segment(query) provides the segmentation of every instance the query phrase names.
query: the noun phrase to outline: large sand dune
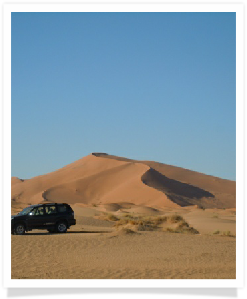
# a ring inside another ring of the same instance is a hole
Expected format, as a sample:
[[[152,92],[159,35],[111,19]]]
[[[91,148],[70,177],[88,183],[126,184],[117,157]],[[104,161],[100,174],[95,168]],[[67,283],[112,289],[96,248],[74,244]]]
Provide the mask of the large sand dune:
[[[75,212],[76,224],[69,229],[67,234],[50,234],[45,231],[34,230],[23,236],[12,235],[12,261],[11,265],[12,279],[74,279],[89,278],[162,279],[170,278],[185,279],[236,279],[236,222],[235,193],[236,183],[181,168],[150,161],[138,161],[102,154],[94,153],[51,173],[25,180],[12,177],[12,214],[16,214],[29,204],[45,202],[68,202]],[[176,223],[166,220],[160,223],[160,219],[169,219],[183,217],[183,221]]]
[[[76,226],[71,227],[66,234],[50,234],[45,231],[34,230],[23,236],[12,236],[12,279],[101,279],[170,279],[236,279],[236,269],[236,218],[233,209],[211,209],[179,208],[175,209],[167,208],[159,211],[153,208],[123,203],[117,204],[106,204],[95,206],[85,206],[81,204],[72,205],[77,221]],[[147,215],[154,218],[166,215],[180,214],[195,228],[199,230],[201,234],[170,233],[161,229],[152,231],[141,231],[131,232],[114,226],[116,222],[102,219],[105,212],[109,211],[120,218],[127,214],[132,216]],[[15,213],[22,208],[23,204],[14,203],[11,212]],[[227,230],[231,232],[231,236],[224,234]],[[126,212],[121,212],[122,208]]]
[[[91,204],[115,204],[123,202],[159,208],[167,207],[172,208],[184,207],[194,205],[204,208],[235,208],[235,204],[236,182],[222,179],[189,170],[156,162],[144,161],[139,161],[98,153],[93,153],[54,172],[32,178],[27,180],[23,180],[15,177],[12,178],[12,202],[16,202],[28,204],[33,204],[40,203],[44,201],[57,202],[66,202],[72,204],[80,203],[88,205]]]

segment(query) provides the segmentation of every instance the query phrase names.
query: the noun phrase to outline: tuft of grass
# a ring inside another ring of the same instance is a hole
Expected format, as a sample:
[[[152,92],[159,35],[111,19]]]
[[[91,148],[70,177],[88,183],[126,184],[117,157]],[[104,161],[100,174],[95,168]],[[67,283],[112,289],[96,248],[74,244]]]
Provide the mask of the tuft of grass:
[[[184,220],[181,220],[178,225],[178,228],[181,229],[185,228],[189,228],[189,224]]]
[[[126,219],[120,219],[113,225],[116,227],[117,227],[128,224],[130,222]]]
[[[234,235],[228,230],[229,231],[224,231],[222,232],[218,230],[217,230],[213,232],[214,235],[227,236],[232,237],[236,237],[236,235]]]
[[[218,214],[216,214],[211,217],[213,218],[219,218]]]
[[[97,207],[97,204],[92,204],[93,207]]]
[[[169,217],[169,222],[173,223],[177,223],[184,220],[182,216],[175,214],[170,216]]]
[[[231,232],[228,230],[229,231],[225,231],[221,234],[224,236],[232,236]]]
[[[127,234],[133,234],[136,233],[132,230],[128,228],[122,228],[121,231],[122,233]]]
[[[159,225],[165,222],[167,222],[168,219],[167,216],[161,216],[157,217],[153,219],[153,223],[158,226]]]
[[[168,227],[164,230],[171,233],[177,233],[176,229],[170,228],[172,227]]]
[[[215,235],[219,235],[221,233],[219,232],[221,231],[217,230],[212,233]]]
[[[199,231],[192,227],[180,228],[176,227],[178,228],[174,228],[168,227],[164,230],[171,233],[175,233],[190,234],[199,234]]]
[[[158,230],[162,229],[161,224],[166,223],[171,223],[173,226],[175,223],[176,227],[174,228],[170,228],[172,227],[165,228],[165,231],[176,233],[194,234],[198,234],[199,232],[188,224],[184,219],[182,216],[176,214],[174,215],[167,216],[149,217],[135,217],[128,214],[127,216],[125,215],[120,219],[116,220],[114,226],[117,228],[121,226],[129,226],[134,227],[135,230],[140,231],[151,231]]]
[[[112,214],[109,214],[104,212],[104,213],[100,215],[94,216],[94,218],[107,221],[118,221],[119,219],[119,218]]]
[[[134,215],[128,214],[127,213],[122,216],[122,217],[130,219],[135,219],[135,217],[133,216]]]
[[[199,231],[192,227],[187,227],[189,228],[183,229],[182,233],[191,234],[199,234]]]
[[[119,219],[119,218],[112,214],[108,214],[107,217],[108,220],[113,221],[118,221]]]

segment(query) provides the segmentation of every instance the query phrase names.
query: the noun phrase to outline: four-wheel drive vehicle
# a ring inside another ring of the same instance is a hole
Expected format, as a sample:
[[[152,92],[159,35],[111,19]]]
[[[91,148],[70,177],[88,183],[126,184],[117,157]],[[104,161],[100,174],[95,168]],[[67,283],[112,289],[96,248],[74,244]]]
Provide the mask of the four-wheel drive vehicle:
[[[24,209],[18,214],[11,217],[11,230],[12,234],[23,235],[24,233],[33,229],[43,229],[47,230],[51,233],[65,233],[70,226],[76,224],[76,220],[74,218],[74,212],[69,204],[63,203],[54,203],[50,204],[44,204],[32,205]]]

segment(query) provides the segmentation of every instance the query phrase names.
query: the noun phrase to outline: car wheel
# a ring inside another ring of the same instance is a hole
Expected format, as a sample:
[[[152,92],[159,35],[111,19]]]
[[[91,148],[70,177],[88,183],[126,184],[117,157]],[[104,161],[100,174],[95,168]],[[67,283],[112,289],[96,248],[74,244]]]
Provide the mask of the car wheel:
[[[67,229],[67,225],[66,222],[60,222],[58,223],[57,223],[56,227],[56,231],[59,233],[66,233]]]
[[[25,226],[22,224],[18,224],[15,226],[14,233],[17,235],[24,235],[25,233]]]

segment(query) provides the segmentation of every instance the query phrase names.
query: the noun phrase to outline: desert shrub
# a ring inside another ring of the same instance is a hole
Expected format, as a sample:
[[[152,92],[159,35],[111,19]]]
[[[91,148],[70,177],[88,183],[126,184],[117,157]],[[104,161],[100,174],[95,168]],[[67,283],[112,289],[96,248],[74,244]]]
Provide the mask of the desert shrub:
[[[192,227],[187,227],[189,228],[182,229],[182,233],[189,234],[199,234],[199,231]]]
[[[113,225],[116,227],[129,225],[134,226],[136,230],[143,231],[152,231],[158,228],[156,223],[149,218],[145,217],[134,217],[128,218],[130,217],[125,217],[120,219]]]
[[[214,218],[219,218],[218,214],[215,214],[211,217]]]
[[[151,225],[142,224],[138,224],[136,227],[137,231],[152,231],[156,230],[156,227]]]
[[[174,228],[168,227],[164,229],[166,230],[165,231],[172,233],[176,233],[177,232]]]
[[[189,225],[185,220],[181,220],[178,225],[178,228],[188,228],[189,226]]]
[[[221,231],[217,230],[212,233],[215,235],[217,235],[221,233],[219,232]]]
[[[134,231],[128,228],[122,228],[121,231],[122,232],[126,234],[131,234],[136,233]]]
[[[178,215],[174,214],[176,215],[167,216],[151,217],[144,217],[138,216],[140,217],[129,216],[131,215],[125,216],[124,214],[123,218],[116,220],[112,220],[116,222],[115,223],[114,226],[118,228],[118,227],[122,226],[126,226],[130,225],[130,226],[134,227],[135,230],[140,231],[150,231],[159,230],[161,229],[160,225],[164,223],[167,223],[176,224],[176,227],[174,228],[169,227],[164,229],[166,231],[176,233],[196,234],[200,233],[197,230],[192,227],[190,227],[188,223],[184,220],[182,216]]]
[[[217,230],[213,232],[214,235],[227,236],[231,237],[235,237],[237,236],[233,234],[228,230],[229,231],[224,231],[222,232],[218,230]]]
[[[134,220],[129,220],[128,223],[130,223],[132,225],[137,225],[138,223],[138,221]]]
[[[169,218],[168,218],[171,223],[177,223],[184,220],[182,216],[174,214],[174,215],[169,216]]]
[[[117,227],[128,224],[130,222],[126,219],[120,219],[117,221],[116,222],[114,225],[116,227]]]
[[[158,217],[157,217],[153,219],[153,223],[156,225],[159,225],[165,222],[167,222],[167,218],[168,220],[167,216],[160,216]]]
[[[225,231],[221,234],[224,236],[231,236],[231,232],[229,231]]]
[[[133,215],[129,214],[124,214],[122,217],[130,219],[135,219],[135,217]]]
[[[103,214],[96,216],[94,216],[94,218],[101,219],[101,220],[114,221],[118,221],[119,219],[118,217],[112,214],[103,213]]]
[[[175,228],[174,228],[169,227],[165,228],[165,231],[172,233],[176,233],[189,234],[199,234],[199,231],[192,227],[180,228],[179,227]]]
[[[106,218],[108,219],[106,220],[114,221],[118,221],[119,219],[119,218],[112,214],[108,214]]]

